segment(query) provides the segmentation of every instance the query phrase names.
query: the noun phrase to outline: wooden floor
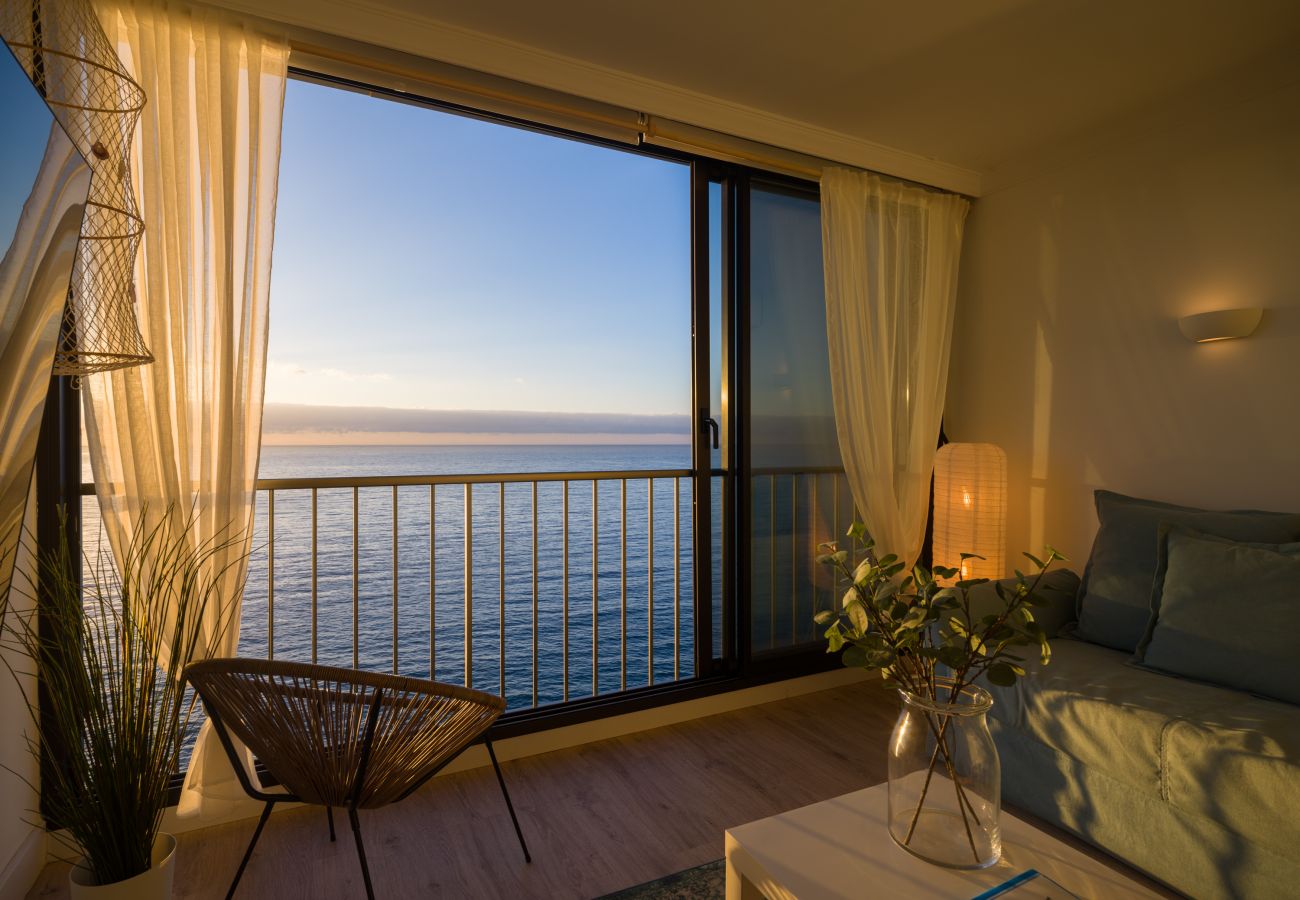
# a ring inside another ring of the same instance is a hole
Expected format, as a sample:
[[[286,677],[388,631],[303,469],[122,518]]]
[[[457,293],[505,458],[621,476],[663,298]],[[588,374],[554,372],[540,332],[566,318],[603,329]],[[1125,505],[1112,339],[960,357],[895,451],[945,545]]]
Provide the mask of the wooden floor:
[[[876,683],[866,682],[502,764],[534,860],[525,864],[490,767],[440,777],[403,803],[360,815],[376,894],[381,897],[519,898],[590,898],[722,857],[724,829],[885,781],[885,742],[896,716],[896,700]],[[346,817],[340,817],[339,840],[331,845],[322,809],[308,808],[275,814],[269,822],[236,896],[248,898],[357,898],[365,895]],[[180,835],[175,898],[222,898],[255,824],[252,819]],[[66,865],[49,865],[28,898],[66,896]]]

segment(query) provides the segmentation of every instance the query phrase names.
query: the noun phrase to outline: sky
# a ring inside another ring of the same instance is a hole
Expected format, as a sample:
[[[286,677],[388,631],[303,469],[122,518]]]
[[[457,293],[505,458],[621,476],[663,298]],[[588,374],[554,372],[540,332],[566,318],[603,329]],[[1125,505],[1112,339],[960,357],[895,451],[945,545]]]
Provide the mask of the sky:
[[[5,139],[0,141],[0,257],[8,250],[13,240],[18,221],[37,175],[47,146],[53,117],[8,47],[0,44],[0,118],[5,124]]]
[[[685,414],[690,406],[690,297],[689,168],[684,165],[291,79],[286,98],[272,280],[266,402],[271,403],[422,409],[514,410],[655,415]]]

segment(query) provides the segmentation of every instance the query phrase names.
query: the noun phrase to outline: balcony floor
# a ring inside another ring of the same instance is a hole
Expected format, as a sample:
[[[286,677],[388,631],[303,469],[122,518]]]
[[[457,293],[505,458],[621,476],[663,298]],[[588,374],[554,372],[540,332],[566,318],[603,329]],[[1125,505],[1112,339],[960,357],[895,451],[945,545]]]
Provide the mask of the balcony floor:
[[[525,865],[490,766],[438,778],[402,803],[360,815],[376,892],[379,897],[591,898],[722,857],[724,829],[884,781],[885,743],[896,715],[896,699],[873,682],[841,687],[502,764],[534,861]],[[268,824],[239,889],[238,897],[356,898],[365,894],[345,815],[338,817],[339,841],[330,844],[323,809],[312,807],[276,813]],[[222,898],[256,823],[247,820],[180,835],[175,898]],[[66,863],[49,865],[28,898],[66,897]],[[1089,852],[1122,870],[1098,851]]]

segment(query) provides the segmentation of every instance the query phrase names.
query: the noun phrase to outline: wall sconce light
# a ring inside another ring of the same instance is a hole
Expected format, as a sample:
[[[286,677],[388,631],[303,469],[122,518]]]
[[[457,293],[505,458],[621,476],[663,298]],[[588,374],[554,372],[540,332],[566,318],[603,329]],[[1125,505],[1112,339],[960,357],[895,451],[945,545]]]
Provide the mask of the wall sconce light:
[[[1246,337],[1254,331],[1261,321],[1263,310],[1258,308],[1241,308],[1215,311],[1181,317],[1178,321],[1181,332],[1188,340],[1198,343],[1202,343]]]
[[[1007,467],[1005,452],[996,445],[985,443],[949,443],[940,448],[936,455],[934,489],[933,560],[935,565],[960,569],[960,578],[1002,578],[1005,574],[1006,512],[1007,504]],[[974,553],[986,558],[961,560],[961,553]]]

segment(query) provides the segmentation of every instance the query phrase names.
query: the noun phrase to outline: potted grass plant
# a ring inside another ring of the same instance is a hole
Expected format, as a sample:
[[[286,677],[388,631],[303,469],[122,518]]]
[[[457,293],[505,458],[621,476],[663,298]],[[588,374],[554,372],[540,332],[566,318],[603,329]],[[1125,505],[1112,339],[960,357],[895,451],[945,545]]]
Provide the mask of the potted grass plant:
[[[1029,575],[1017,571],[1014,580],[992,582],[984,578],[962,578],[959,568],[914,566],[910,571],[894,554],[879,555],[862,523],[850,527],[846,548],[835,542],[820,545],[818,561],[833,568],[848,585],[838,609],[818,611],[815,621],[824,626],[829,652],[841,652],[843,665],[881,672],[884,686],[898,691],[902,708],[889,743],[888,819],[890,835],[901,848],[928,861],[956,868],[984,868],[1000,859],[1000,763],[985,718],[993,699],[981,682],[1008,687],[1025,674],[1023,650],[1031,647],[1045,665],[1051,658],[1047,634],[1035,620],[1032,609],[1044,603],[1036,592],[1051,564],[1065,559],[1049,546],[1043,558],[1025,553],[1034,566]],[[962,562],[981,556],[962,554]]]
[[[169,897],[176,839],[159,831],[173,775],[195,706],[181,676],[189,661],[211,655],[234,614],[233,597],[223,595],[223,578],[239,561],[241,541],[228,536],[196,544],[190,534],[192,520],[169,511],[132,539],[118,568],[104,551],[86,560],[84,585],[73,575],[83,556],[64,542],[37,555],[37,591],[27,584],[29,614],[19,614],[11,603],[3,622],[6,663],[23,684],[38,672],[43,688],[40,698],[23,691],[37,734],[28,736],[29,749],[37,758],[54,751],[42,770],[41,796],[46,820],[59,829],[50,833],[79,858],[70,875],[72,896],[105,900]],[[10,658],[34,667],[30,672],[17,671]]]

